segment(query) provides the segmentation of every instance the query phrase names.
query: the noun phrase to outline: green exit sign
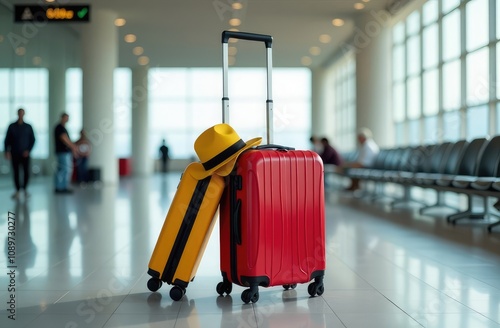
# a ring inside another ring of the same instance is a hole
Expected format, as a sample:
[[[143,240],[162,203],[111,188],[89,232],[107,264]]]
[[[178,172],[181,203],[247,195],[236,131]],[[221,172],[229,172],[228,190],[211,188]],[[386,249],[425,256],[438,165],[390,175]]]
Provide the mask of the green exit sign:
[[[28,5],[15,5],[14,12],[14,21],[17,22],[90,22],[90,5]]]

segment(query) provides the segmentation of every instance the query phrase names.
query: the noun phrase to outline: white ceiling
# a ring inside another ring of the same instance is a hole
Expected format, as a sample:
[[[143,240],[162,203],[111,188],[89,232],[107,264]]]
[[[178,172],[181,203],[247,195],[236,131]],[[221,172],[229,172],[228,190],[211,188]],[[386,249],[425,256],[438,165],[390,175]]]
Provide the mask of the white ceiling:
[[[234,0],[152,0],[144,1],[122,0],[89,0],[76,2],[77,4],[86,3],[91,4],[91,12],[102,9],[111,10],[127,21],[125,26],[119,28],[119,66],[137,67],[137,57],[131,53],[134,46],[142,46],[150,60],[150,66],[205,67],[217,67],[221,65],[220,35],[223,30],[231,28],[228,22],[230,18],[240,18],[242,23],[238,28],[242,31],[273,35],[273,60],[275,66],[288,67],[302,66],[301,59],[305,55],[312,58],[312,67],[317,66],[329,59],[338,48],[340,43],[349,38],[353,32],[354,22],[357,15],[386,7],[388,0],[371,0],[365,4],[366,8],[360,11],[353,8],[355,0],[243,0],[243,9],[237,10],[229,9]],[[234,44],[239,49],[236,58],[236,66],[261,66],[264,62],[264,46],[243,41]],[[123,41],[123,36],[128,33],[137,34],[137,40],[133,45]],[[28,0],[0,0],[0,3],[10,7],[14,4],[26,4]],[[62,28],[71,28],[77,31],[85,26],[84,22],[79,24],[56,24]],[[341,27],[335,27],[331,24],[332,18],[344,18],[347,24]],[[320,34],[329,34],[333,40],[328,44],[319,43]],[[311,46],[321,47],[321,55],[314,56],[308,53]],[[67,0],[63,4],[72,4]],[[41,3],[40,0],[31,3]]]

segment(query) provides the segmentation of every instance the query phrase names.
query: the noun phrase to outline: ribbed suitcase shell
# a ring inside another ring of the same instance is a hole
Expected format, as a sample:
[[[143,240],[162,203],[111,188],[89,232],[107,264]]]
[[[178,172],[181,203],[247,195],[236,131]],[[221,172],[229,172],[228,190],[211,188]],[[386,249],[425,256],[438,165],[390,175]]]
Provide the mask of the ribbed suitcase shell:
[[[185,288],[194,277],[214,226],[216,220],[215,215],[218,208],[225,184],[224,179],[216,174],[200,181],[190,175],[191,165],[186,168],[182,176],[173,200],[168,212],[150,260],[148,273],[155,279],[159,279],[170,284]]]
[[[231,282],[244,286],[258,285],[266,286],[284,285],[309,282],[313,278],[324,275],[325,265],[325,229],[323,164],[319,156],[311,151],[251,150],[240,155],[230,181],[226,186],[221,202],[220,213],[220,231],[221,269],[223,277]],[[239,211],[240,223],[238,227],[237,216]],[[241,242],[237,241],[239,233],[241,237]]]

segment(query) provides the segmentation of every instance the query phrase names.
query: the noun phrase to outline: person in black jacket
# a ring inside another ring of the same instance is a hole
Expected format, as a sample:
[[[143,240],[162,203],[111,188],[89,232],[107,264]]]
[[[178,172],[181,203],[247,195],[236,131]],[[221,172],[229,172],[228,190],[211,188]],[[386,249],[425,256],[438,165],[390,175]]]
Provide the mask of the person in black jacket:
[[[68,188],[73,168],[72,158],[79,158],[78,147],[70,140],[68,132],[65,126],[69,119],[69,115],[66,113],[62,113],[59,124],[55,127],[54,132],[55,147],[57,163],[57,168],[55,174],[55,193],[58,194],[63,193],[65,194],[73,192]]]
[[[11,160],[14,174],[14,180],[16,191],[12,196],[12,198],[18,198],[22,188],[27,198],[29,195],[26,189],[28,185],[30,165],[30,154],[35,143],[35,139],[34,132],[30,124],[25,123],[24,120],[25,110],[21,107],[18,111],[18,120],[15,122],[9,125],[4,142],[4,146],[5,156],[7,160]],[[23,183],[20,182],[20,168],[23,167]]]
[[[166,145],[166,141],[163,138],[161,147],[159,149],[160,156],[161,160],[162,166],[161,172],[166,173],[168,170],[169,153],[169,149]]]

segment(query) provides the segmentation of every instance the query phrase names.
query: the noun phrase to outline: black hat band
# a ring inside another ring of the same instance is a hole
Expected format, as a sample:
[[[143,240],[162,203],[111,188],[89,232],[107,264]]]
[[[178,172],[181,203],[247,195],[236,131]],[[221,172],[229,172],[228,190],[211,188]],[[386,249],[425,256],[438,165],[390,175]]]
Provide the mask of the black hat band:
[[[203,163],[202,164],[206,171],[210,170],[219,165],[232,156],[240,150],[246,146],[246,143],[241,139],[235,143],[224,150],[214,157],[207,161]]]

